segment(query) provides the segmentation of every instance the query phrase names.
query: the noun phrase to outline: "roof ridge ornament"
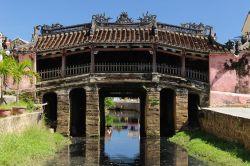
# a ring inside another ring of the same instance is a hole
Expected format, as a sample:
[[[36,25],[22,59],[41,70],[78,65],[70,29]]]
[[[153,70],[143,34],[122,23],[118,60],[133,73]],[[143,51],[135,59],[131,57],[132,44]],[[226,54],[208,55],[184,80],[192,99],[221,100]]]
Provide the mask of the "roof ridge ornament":
[[[48,25],[45,24],[41,26],[41,33],[43,34],[47,34],[51,32],[52,30],[60,28],[63,28],[63,25],[59,23],[54,23],[56,24]]]
[[[154,25],[157,21],[156,20],[157,16],[155,15],[149,14],[148,10],[145,15],[144,12],[141,18],[140,16],[138,20],[140,20],[140,23],[143,24],[150,24]]]
[[[134,22],[135,21],[131,20],[133,19],[128,17],[128,13],[126,12],[122,12],[118,18],[117,16],[117,20],[116,23],[119,24],[130,24]]]
[[[105,24],[108,24],[110,19],[111,19],[110,17],[106,17],[105,13],[101,14],[97,14],[92,16],[91,27],[89,32],[90,36],[93,36],[97,26],[99,25],[102,26]]]
[[[157,16],[155,15],[149,14],[148,10],[145,15],[144,12],[141,18],[140,16],[138,20],[140,20],[140,24],[147,24],[152,26],[151,34],[157,38],[158,36],[158,31],[157,22],[156,20]]]
[[[187,23],[181,24],[181,27],[189,29],[198,30],[196,31],[201,31],[201,34],[206,35],[216,36],[214,32],[213,31],[213,27],[209,25],[206,25],[202,23],[196,24],[198,23],[192,23],[191,22]]]
[[[109,21],[111,18],[112,17],[107,17],[105,14],[105,13],[101,14],[97,14],[92,16],[92,21],[96,21],[94,22],[101,24],[109,23]]]

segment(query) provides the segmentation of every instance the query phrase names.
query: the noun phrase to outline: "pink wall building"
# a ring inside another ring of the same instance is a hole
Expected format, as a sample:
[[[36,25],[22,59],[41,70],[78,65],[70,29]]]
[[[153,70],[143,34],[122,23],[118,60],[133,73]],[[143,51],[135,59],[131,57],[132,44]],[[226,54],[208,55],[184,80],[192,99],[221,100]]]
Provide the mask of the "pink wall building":
[[[210,91],[210,106],[242,106],[249,105],[250,103],[250,52],[243,52],[237,56],[233,54],[228,53],[222,54],[210,54],[209,59],[209,69]]]

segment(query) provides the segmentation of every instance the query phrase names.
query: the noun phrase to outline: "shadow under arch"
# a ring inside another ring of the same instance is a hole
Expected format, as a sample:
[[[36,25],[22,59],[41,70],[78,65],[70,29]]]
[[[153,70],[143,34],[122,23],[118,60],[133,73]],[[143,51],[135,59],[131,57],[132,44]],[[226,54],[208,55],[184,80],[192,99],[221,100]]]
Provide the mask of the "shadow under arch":
[[[44,94],[42,99],[43,101],[43,103],[47,103],[47,105],[45,105],[44,109],[45,121],[46,125],[50,128],[53,128],[55,132],[56,131],[57,125],[57,94],[54,92],[49,92]]]
[[[82,137],[86,136],[86,93],[85,89],[81,88],[75,88],[71,90],[69,94],[70,104],[70,136],[77,137]]]
[[[191,127],[199,127],[198,115],[198,111],[200,104],[200,98],[199,94],[190,92],[189,94],[188,92],[188,125]]]
[[[175,111],[176,107],[175,96],[175,91],[172,89],[167,88],[163,88],[160,93],[160,136],[163,137],[169,137],[174,135],[175,133],[175,115],[176,117]]]

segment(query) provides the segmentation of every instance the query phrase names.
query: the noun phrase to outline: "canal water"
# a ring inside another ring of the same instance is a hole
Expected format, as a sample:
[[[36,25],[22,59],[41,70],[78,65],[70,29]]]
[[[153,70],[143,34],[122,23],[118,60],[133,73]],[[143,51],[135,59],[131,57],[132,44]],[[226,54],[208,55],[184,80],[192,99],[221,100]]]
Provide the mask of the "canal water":
[[[140,137],[140,126],[138,122],[135,118],[126,118],[122,117],[124,118],[119,118],[115,125],[109,126],[108,125],[105,133],[105,137],[100,139],[94,138],[90,139],[80,138],[72,138],[72,143],[59,152],[57,154],[53,160],[49,161],[44,165],[49,166],[60,165],[71,166],[117,166],[160,166],[203,166],[207,165],[207,164],[192,157],[188,155],[186,151],[182,148],[172,143],[168,142],[166,138],[157,139],[143,138]]]

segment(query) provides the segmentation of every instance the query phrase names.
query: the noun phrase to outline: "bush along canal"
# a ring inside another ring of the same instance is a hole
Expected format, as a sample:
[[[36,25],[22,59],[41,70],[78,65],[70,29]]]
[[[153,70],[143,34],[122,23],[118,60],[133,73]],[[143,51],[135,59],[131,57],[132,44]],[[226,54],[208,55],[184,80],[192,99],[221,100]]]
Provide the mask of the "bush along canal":
[[[208,162],[212,165],[216,165],[237,166],[250,166],[250,151],[246,150],[243,145],[222,140],[216,137],[198,130],[191,130],[189,131],[185,131],[177,133],[176,135],[168,139],[170,142],[175,143],[181,146],[187,150],[188,154],[201,160],[207,161]]]
[[[29,128],[18,134],[14,133],[8,134],[0,134],[0,165],[5,165],[12,166],[19,165],[17,166],[28,165],[42,165],[42,162],[49,159],[50,157],[55,155],[56,151],[57,151],[64,146],[69,143],[68,139],[57,133],[52,133],[44,127],[38,126],[34,126]]]

